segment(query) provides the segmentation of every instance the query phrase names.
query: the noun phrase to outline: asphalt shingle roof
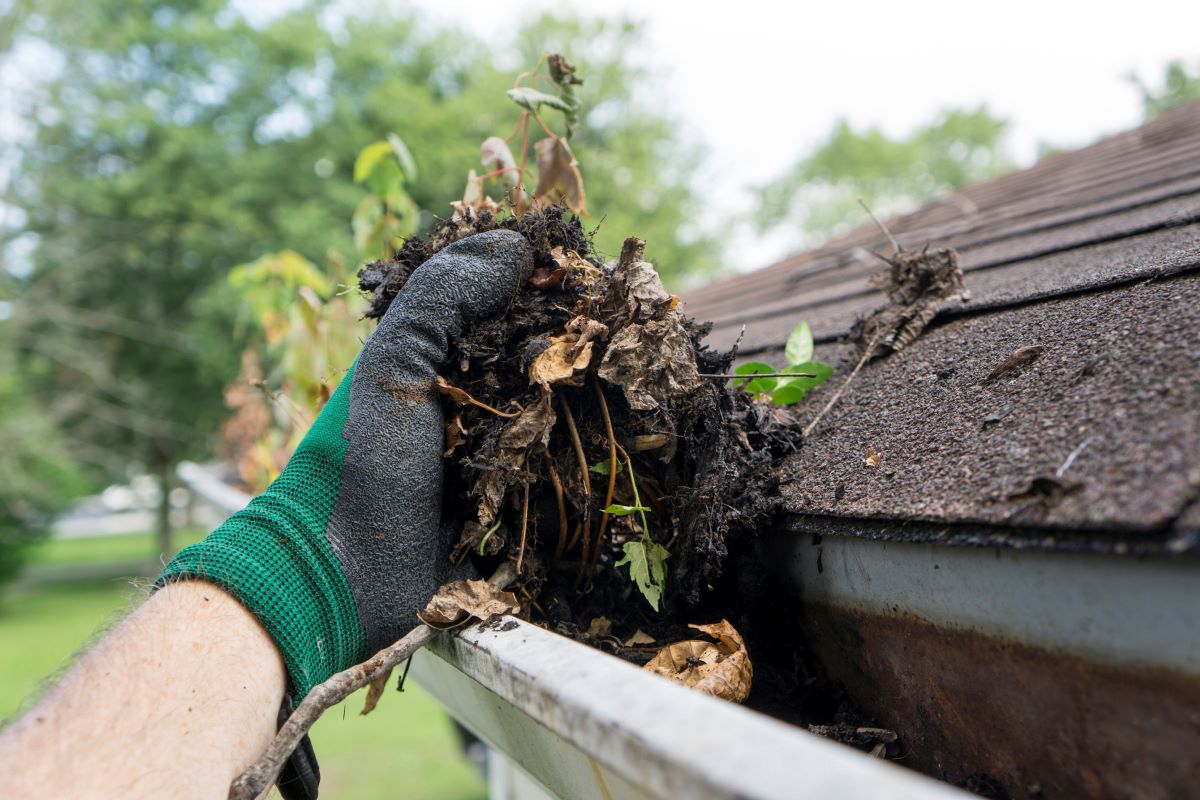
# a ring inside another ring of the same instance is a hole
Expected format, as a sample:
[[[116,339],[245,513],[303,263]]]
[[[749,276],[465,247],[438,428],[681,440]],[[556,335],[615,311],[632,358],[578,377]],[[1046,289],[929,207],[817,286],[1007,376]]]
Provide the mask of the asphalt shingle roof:
[[[1200,552],[1200,103],[1080,150],[1048,157],[1031,168],[963,191],[887,224],[904,248],[951,245],[959,251],[971,302],[946,302],[923,337],[909,349],[871,363],[782,471],[787,506],[806,527],[888,538],[917,538],[1124,551]],[[869,250],[888,251],[885,239],[872,225],[753,273],[732,278],[685,295],[687,313],[715,323],[709,343],[727,349],[742,335],[740,357],[773,358],[796,323],[805,318],[814,326],[819,358],[841,365],[840,373],[806,399],[801,416],[814,415],[850,367],[850,346],[841,343],[855,321],[883,301],[865,280],[882,266]],[[993,381],[983,380],[1017,348],[1029,344],[1043,348],[1038,359]],[[878,467],[863,463],[868,446],[883,455]],[[1051,480],[1073,452],[1079,451],[1069,468]]]

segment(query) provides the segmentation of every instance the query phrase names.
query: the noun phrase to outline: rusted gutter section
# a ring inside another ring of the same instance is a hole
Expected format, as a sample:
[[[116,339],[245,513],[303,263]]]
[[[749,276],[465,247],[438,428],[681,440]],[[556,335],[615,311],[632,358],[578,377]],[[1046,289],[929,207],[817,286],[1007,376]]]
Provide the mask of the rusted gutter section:
[[[801,626],[812,654],[829,677],[841,681],[857,707],[899,732],[908,751],[905,763],[950,781],[984,789],[1001,787],[1008,797],[1178,797],[1195,795],[1200,769],[1200,563],[1193,559],[1143,558],[872,541],[849,536],[789,535],[778,542],[801,598]]]
[[[966,796],[949,786],[730,703],[718,700],[654,676],[625,662],[529,624],[512,620],[501,624],[470,629],[459,635],[441,637],[414,658],[412,671],[422,685],[461,722],[516,765],[540,789],[551,796],[573,800],[619,800],[623,798],[881,798],[960,798]]]

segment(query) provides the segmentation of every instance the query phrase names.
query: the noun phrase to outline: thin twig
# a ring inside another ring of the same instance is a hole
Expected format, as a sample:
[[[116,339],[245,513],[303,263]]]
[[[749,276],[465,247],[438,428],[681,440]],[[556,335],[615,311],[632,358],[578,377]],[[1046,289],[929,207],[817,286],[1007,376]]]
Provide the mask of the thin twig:
[[[802,436],[806,438],[810,435],[820,421],[826,414],[838,401],[861,369],[869,359],[880,336],[878,333],[867,347],[863,355],[848,376],[835,393],[817,415],[802,431]]]
[[[724,379],[741,379],[752,380],[756,378],[804,377],[818,377],[815,373],[792,372],[779,372],[777,373],[717,374],[698,373],[699,378]]]
[[[583,552],[586,556],[590,540],[590,504],[591,490],[589,472],[586,455],[567,398],[562,394],[557,394],[559,399],[572,443],[575,450],[585,493],[583,508],[584,508],[584,518],[582,522],[583,546]],[[575,536],[569,546],[573,547],[579,536]]]
[[[253,800],[263,793],[277,778],[283,766],[308,731],[325,710],[338,704],[360,688],[389,673],[392,669],[434,638],[440,631],[419,623],[413,630],[393,644],[377,653],[367,660],[332,676],[322,683],[312,688],[280,729],[264,754],[232,782],[228,796],[230,800]],[[506,562],[489,579],[489,583],[501,587],[510,583],[515,576],[512,567]]]
[[[517,575],[521,575],[523,560],[526,548],[529,498],[529,484],[525,482],[523,497],[521,528],[519,552],[516,564]]]
[[[547,462],[548,472],[555,494],[559,518],[559,534],[554,557],[555,562],[562,556],[567,544],[568,529],[567,514],[565,503],[563,486],[552,457],[547,449],[543,451]]]
[[[882,231],[888,239],[894,248],[896,256],[900,254],[901,248],[889,230],[874,214],[864,200],[860,197],[858,202]]]
[[[610,415],[601,385],[597,382],[593,385],[598,398],[609,444],[610,456],[609,483],[604,508],[594,544],[591,558],[586,560],[593,566],[598,560],[600,548],[604,537],[609,516],[607,508],[612,504],[618,468],[616,443]]]
[[[1066,459],[1056,471],[1054,476],[1061,478],[1070,468],[1078,457],[1091,442],[1091,437],[1088,437],[1068,455]]]

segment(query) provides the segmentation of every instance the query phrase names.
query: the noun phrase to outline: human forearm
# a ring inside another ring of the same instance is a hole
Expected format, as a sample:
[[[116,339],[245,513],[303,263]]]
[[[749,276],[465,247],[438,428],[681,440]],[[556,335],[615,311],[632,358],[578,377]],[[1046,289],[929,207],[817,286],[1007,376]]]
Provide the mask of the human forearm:
[[[179,796],[225,798],[231,780],[265,748],[273,736],[285,686],[284,666],[272,641],[252,615],[232,597],[209,583],[190,581],[165,586],[95,646],[40,703],[0,737],[0,784],[9,798],[76,797],[127,798]]]

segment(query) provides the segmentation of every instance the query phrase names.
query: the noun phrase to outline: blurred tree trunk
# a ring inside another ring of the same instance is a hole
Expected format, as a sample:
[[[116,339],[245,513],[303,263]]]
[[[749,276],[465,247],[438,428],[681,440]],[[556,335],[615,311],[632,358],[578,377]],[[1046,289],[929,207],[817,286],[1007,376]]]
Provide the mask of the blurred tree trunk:
[[[160,447],[157,452],[158,472],[160,496],[156,525],[156,535],[160,557],[165,560],[169,560],[174,554],[173,541],[173,532],[171,522],[171,506],[170,495],[172,484],[174,461],[169,451]]]

